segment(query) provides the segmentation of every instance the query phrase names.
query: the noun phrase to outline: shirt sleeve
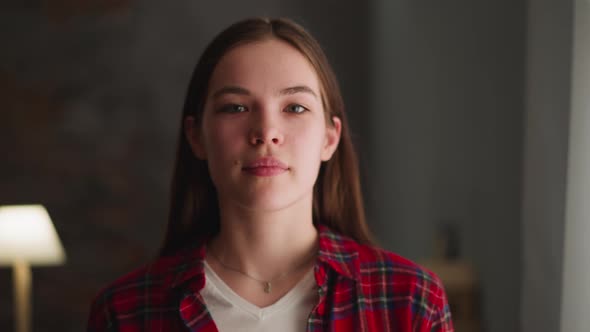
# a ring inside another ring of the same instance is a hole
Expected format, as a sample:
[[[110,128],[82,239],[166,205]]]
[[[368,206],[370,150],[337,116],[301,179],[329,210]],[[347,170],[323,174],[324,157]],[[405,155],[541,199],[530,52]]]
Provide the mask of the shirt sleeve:
[[[439,299],[431,318],[431,332],[453,332],[454,330],[453,324],[452,322],[450,308],[448,302],[447,296],[441,282],[439,285],[437,298]]]

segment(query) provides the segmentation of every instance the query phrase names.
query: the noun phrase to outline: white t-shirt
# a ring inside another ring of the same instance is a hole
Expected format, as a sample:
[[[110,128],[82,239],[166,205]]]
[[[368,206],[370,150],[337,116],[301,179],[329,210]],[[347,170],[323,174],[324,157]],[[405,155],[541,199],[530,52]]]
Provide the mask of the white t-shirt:
[[[308,272],[297,285],[275,303],[271,305],[261,308],[247,301],[234,292],[212,269],[205,260],[205,273],[206,281],[201,293],[207,307],[220,332],[231,331],[247,331],[268,332],[272,331],[291,332],[300,332],[306,330],[308,317],[318,300],[317,286],[314,278],[313,269]]]

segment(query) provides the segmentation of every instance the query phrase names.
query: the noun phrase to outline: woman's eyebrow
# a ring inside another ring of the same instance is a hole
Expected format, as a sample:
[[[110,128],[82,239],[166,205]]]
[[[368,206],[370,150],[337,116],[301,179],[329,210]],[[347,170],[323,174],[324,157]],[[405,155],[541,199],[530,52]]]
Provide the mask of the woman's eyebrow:
[[[216,91],[213,95],[213,98],[217,98],[225,94],[251,95],[249,94],[252,94],[247,89],[237,86],[225,86]]]
[[[317,100],[317,95],[314,91],[314,90],[307,86],[303,85],[298,85],[300,86],[295,86],[286,88],[281,90],[278,95],[290,95],[298,93],[306,93],[310,94],[316,98]]]
[[[213,98],[217,98],[223,95],[228,94],[246,95],[247,96],[251,95],[250,91],[244,88],[237,86],[225,86],[216,91],[212,96]],[[296,86],[285,88],[279,91],[279,96],[290,95],[301,93],[307,93],[311,95],[317,99],[317,95],[314,90],[309,87],[305,85]]]

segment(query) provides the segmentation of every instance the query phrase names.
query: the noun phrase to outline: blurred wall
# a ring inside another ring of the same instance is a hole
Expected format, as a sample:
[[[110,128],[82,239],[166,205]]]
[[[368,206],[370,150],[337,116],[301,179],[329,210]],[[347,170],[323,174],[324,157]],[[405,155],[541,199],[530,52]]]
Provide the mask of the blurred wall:
[[[560,301],[562,294],[562,281],[567,167],[570,112],[573,11],[573,2],[569,0],[534,0],[528,2],[526,101],[526,122],[524,160],[522,232],[523,250],[522,326],[522,332],[551,332],[560,330]]]
[[[371,216],[383,244],[388,248],[415,259],[422,259],[431,256],[437,228],[445,224],[454,226],[459,234],[462,259],[474,265],[479,275],[481,287],[482,320],[485,331],[518,331],[521,278],[521,223],[520,213],[524,88],[525,31],[526,10],[524,1],[507,0],[482,2],[464,1],[383,1],[374,2],[372,23],[370,169],[373,181],[369,199]]]

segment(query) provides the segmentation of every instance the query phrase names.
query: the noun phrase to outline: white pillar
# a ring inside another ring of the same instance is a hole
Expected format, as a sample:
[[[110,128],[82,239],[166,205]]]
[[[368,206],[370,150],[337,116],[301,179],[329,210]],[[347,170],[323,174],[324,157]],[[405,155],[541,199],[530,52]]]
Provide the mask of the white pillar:
[[[572,69],[572,96],[570,126],[569,159],[569,166],[567,178],[567,192],[565,238],[561,317],[561,332],[588,332],[588,317],[590,313],[590,0],[575,0],[574,11],[574,47]]]

